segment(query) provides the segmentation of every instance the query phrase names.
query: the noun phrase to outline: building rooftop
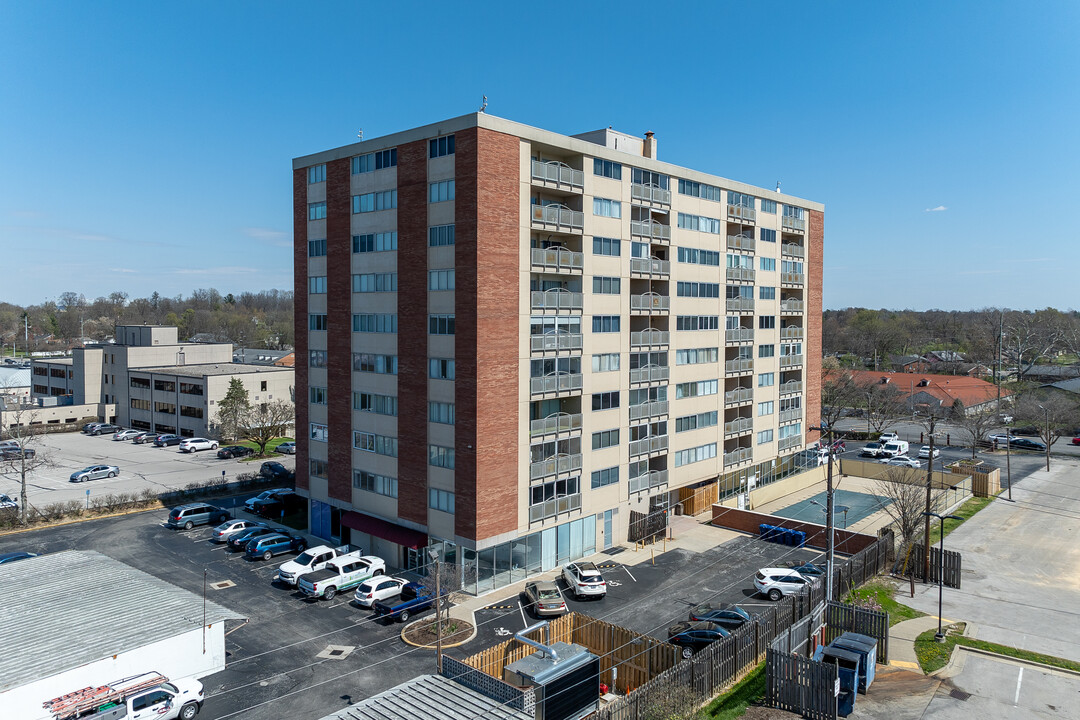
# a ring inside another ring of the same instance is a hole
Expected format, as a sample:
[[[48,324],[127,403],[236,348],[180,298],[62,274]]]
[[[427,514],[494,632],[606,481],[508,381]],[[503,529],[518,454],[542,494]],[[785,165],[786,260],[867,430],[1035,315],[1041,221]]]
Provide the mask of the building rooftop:
[[[33,363],[50,364],[73,365],[73,358],[70,356],[58,356],[56,357],[42,357],[33,359]]]
[[[953,375],[881,371],[838,370],[830,371],[829,375],[833,376],[841,373],[850,374],[859,385],[874,385],[883,384],[883,380],[907,397],[921,393],[926,393],[938,399],[945,407],[951,407],[957,398],[968,408],[996,399],[997,395],[997,385],[984,380],[966,375]],[[1000,397],[1010,396],[1011,392],[1003,388]]]
[[[137,368],[133,368],[128,372],[135,373],[148,372],[198,378],[200,377],[293,371],[291,368],[269,365],[256,365],[236,363],[218,363],[216,364],[205,364],[175,365]]]
[[[445,677],[436,675],[424,675],[405,682],[325,717],[321,720],[398,720],[402,718],[437,718],[448,720],[534,720],[534,716],[510,707]]]
[[[95,551],[65,551],[0,565],[0,616],[5,652],[0,655],[0,693],[40,678],[47,677],[202,627],[204,598]],[[207,624],[244,617],[213,602],[205,602]]]
[[[27,368],[5,367],[0,367],[0,393],[16,388],[29,387],[31,384],[31,370]]]
[[[292,353],[292,351],[282,350],[271,350],[260,348],[253,348],[233,347],[233,362],[237,363],[263,365],[270,365],[274,364]]]

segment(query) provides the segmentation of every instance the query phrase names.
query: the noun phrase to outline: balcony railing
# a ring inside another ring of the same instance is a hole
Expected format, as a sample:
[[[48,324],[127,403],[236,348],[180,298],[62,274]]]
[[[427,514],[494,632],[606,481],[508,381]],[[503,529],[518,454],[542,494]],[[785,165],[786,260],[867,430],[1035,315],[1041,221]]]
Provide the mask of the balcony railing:
[[[652,488],[662,486],[668,483],[668,470],[654,470],[630,479],[629,484],[630,493],[646,491]]]
[[[533,159],[531,165],[532,178],[545,182],[568,186],[575,189],[583,189],[584,172],[570,167],[564,163],[555,161],[545,162]]]
[[[579,271],[583,270],[584,254],[563,248],[549,248],[545,249],[533,248],[531,252],[531,265],[553,270]]]
[[[798,435],[794,435],[786,438],[779,439],[778,444],[778,450],[782,451],[794,447],[796,447],[802,444],[802,437]]]
[[[800,285],[804,284],[805,275],[804,273],[788,272],[781,272],[781,284],[795,284]]]
[[[738,328],[736,329],[727,329],[725,332],[725,338],[727,343],[753,342],[754,336],[754,330],[751,328]]]
[[[530,463],[530,478],[535,480],[541,478],[578,471],[582,468],[582,453],[559,455],[539,461]]]
[[[579,333],[551,333],[542,335],[534,335],[530,336],[530,348],[532,352],[545,351],[572,350],[581,350],[583,346],[583,335]]]
[[[545,291],[531,291],[531,305],[532,309],[551,310],[581,310],[583,306],[583,293],[557,289]]]
[[[742,205],[729,204],[727,206],[727,213],[729,217],[732,217],[752,223],[756,222],[756,211],[754,208]]]
[[[732,452],[724,453],[724,467],[752,460],[752,448],[741,448]]]
[[[804,309],[804,301],[796,299],[790,299],[786,300],[782,300],[780,304],[781,313],[782,312],[802,313]]]
[[[530,506],[529,511],[529,523],[536,522],[549,518],[556,517],[562,513],[567,513],[581,509],[581,500],[582,496],[579,492],[578,494],[564,496],[543,502],[539,504]]]
[[[667,434],[660,436],[653,436],[630,442],[629,447],[629,453],[631,457],[639,455],[660,452],[666,452],[669,446]]]
[[[726,298],[726,307],[727,311],[754,311],[754,298],[749,297]]]
[[[641,221],[631,220],[631,235],[646,237],[655,240],[670,241],[671,233],[671,227],[652,220]]]
[[[783,423],[796,421],[802,418],[802,408],[796,408],[794,409],[784,410],[779,412],[779,422]]]
[[[552,393],[578,391],[582,390],[582,374],[568,373],[561,373],[538,377],[530,377],[530,389],[532,394]]]
[[[558,413],[545,418],[530,420],[530,436],[570,433],[581,430],[583,414],[579,413],[574,414],[566,413]]]
[[[804,329],[801,327],[782,327],[780,336],[781,340],[793,340],[802,339],[804,336]]]
[[[548,228],[555,229],[581,230],[583,227],[584,213],[559,204],[552,204],[548,205],[532,205],[532,223],[541,224]]]
[[[736,373],[741,374],[753,372],[753,358],[738,358],[740,359],[729,360],[725,362],[725,372],[729,374]]]
[[[725,435],[740,434],[746,433],[752,431],[753,427],[753,418],[739,418],[734,420],[724,423],[724,431]]]
[[[632,347],[668,346],[669,342],[670,333],[666,331],[650,328],[645,330],[633,332],[630,333],[630,343]]]
[[[803,385],[802,381],[788,381],[779,385],[779,394],[791,394],[803,392]]]
[[[802,246],[797,244],[783,243],[781,246],[781,254],[800,258],[804,257],[804,250]]]
[[[656,293],[647,293],[639,295],[631,295],[630,300],[630,306],[631,312],[644,312],[649,313],[658,312],[663,313],[669,311],[670,303],[670,298]]]
[[[736,249],[751,252],[755,251],[756,245],[754,238],[746,235],[739,234],[737,235],[727,235],[728,249]]]
[[[629,413],[630,420],[637,420],[664,415],[668,414],[669,406],[668,401],[652,401],[629,406]]]
[[[726,391],[724,395],[725,404],[743,404],[752,402],[753,398],[753,392],[751,388],[737,388],[737,389]]]
[[[782,229],[786,231],[805,232],[805,220],[799,217],[783,216],[782,219]]]
[[[780,368],[800,366],[803,365],[803,355],[788,355],[786,356],[781,356],[780,361]]]
[[[649,366],[630,370],[630,383],[634,384],[639,383],[661,382],[669,380],[670,370],[668,366]]]
[[[726,270],[726,279],[729,281],[754,282],[755,278],[755,270],[752,268],[736,267],[728,267]]]
[[[653,258],[631,258],[631,272],[640,274],[661,275],[665,276],[670,274],[670,262]]]
[[[671,205],[671,191],[663,189],[655,185],[638,184],[634,183],[632,186],[632,199],[647,202]]]

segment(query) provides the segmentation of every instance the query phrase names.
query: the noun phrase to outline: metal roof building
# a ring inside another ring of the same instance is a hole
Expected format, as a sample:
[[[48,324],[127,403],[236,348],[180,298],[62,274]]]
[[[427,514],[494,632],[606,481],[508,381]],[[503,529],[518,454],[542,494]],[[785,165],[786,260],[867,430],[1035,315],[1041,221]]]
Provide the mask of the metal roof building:
[[[343,709],[321,720],[412,720],[416,718],[438,718],[442,720],[534,720],[534,715],[511,708],[507,705],[445,677],[437,675],[424,675],[413,679]]]

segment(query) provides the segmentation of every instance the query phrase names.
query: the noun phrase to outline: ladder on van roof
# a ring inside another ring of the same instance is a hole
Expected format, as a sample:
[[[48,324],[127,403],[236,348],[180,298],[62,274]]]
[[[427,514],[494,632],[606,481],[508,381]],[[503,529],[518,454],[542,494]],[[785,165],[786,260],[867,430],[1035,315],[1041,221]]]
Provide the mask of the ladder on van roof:
[[[121,701],[133,693],[158,686],[169,680],[159,673],[144,673],[99,686],[87,687],[44,702],[43,707],[53,713],[55,720],[64,720],[77,717],[82,714],[98,708],[107,703]]]

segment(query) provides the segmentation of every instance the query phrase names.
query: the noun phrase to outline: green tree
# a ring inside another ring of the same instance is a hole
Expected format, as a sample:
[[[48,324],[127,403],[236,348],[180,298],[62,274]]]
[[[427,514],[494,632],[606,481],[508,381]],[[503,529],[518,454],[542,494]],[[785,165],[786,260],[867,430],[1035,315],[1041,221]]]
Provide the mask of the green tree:
[[[218,404],[217,416],[218,432],[222,439],[234,439],[240,436],[248,416],[251,412],[251,407],[248,390],[239,378],[232,378],[225,396]]]

